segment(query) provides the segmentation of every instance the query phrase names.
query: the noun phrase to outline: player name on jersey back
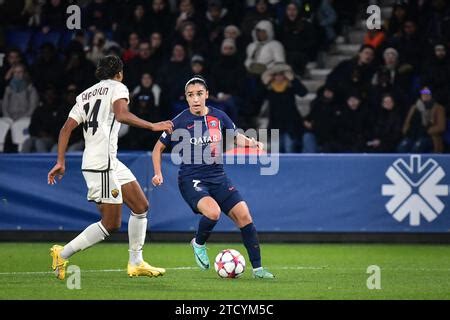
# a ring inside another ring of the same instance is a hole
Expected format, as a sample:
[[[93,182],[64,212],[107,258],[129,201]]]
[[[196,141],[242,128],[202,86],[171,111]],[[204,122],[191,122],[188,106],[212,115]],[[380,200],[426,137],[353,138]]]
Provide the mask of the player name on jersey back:
[[[72,118],[83,125],[83,130],[85,142],[85,149],[83,155],[82,170],[99,171],[109,170],[114,167],[117,161],[117,151],[118,133],[121,125],[115,119],[113,108],[113,103],[120,99],[125,99],[129,102],[129,93],[127,87],[118,81],[112,80],[103,80],[87,89],[77,96],[76,103],[68,116]]]
[[[81,95],[82,100],[83,102],[87,101],[91,99],[91,97],[96,97],[98,94],[99,96],[101,95],[103,96],[108,94],[109,88],[107,87],[101,87],[99,88],[95,88],[94,90],[87,92],[83,92]]]

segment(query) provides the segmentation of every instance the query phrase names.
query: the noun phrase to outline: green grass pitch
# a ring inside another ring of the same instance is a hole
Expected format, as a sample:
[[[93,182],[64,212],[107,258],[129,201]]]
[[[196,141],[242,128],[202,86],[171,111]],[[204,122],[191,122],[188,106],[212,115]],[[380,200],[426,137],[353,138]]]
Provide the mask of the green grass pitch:
[[[81,289],[68,289],[65,281],[58,281],[50,271],[49,243],[0,243],[0,299],[193,299],[390,299],[450,299],[450,246],[444,245],[312,244],[262,244],[263,264],[277,276],[274,280],[252,280],[250,267],[240,279],[220,279],[214,270],[202,271],[196,268],[190,245],[185,243],[147,243],[143,255],[149,263],[167,268],[166,276],[156,278],[129,278],[125,270],[128,256],[127,243],[103,243],[77,254],[70,259],[70,264],[79,266],[81,271]],[[368,290],[367,285],[369,265],[378,265],[381,270],[381,289]],[[234,248],[244,254],[249,265],[245,249],[241,244],[209,244],[209,253],[211,261],[219,251],[226,248]]]

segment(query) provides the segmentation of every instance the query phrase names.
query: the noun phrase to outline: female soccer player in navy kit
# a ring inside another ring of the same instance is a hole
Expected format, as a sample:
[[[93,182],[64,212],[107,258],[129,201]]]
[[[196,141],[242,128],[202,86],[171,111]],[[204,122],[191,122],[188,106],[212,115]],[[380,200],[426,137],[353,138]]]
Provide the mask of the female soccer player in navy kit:
[[[156,186],[163,184],[163,177],[161,169],[161,154],[167,146],[182,146],[180,154],[182,160],[178,179],[179,189],[184,199],[194,212],[202,215],[195,238],[190,242],[193,248],[195,260],[199,267],[205,270],[209,268],[210,264],[205,244],[218,220],[222,211],[228,215],[240,229],[253,269],[253,278],[274,279],[274,275],[262,267],[259,242],[253,221],[246,203],[238,191],[224,172],[223,165],[212,160],[221,158],[222,129],[227,129],[233,131],[237,146],[253,147],[262,149],[263,144],[254,139],[250,139],[236,131],[236,127],[229,117],[223,112],[217,109],[206,106],[206,100],[208,96],[208,87],[203,77],[195,76],[186,83],[185,93],[189,108],[182,112],[173,119],[174,133],[170,134],[164,133],[154,147],[152,155],[155,174],[151,182]],[[184,130],[184,138],[180,142],[175,136],[177,129]]]

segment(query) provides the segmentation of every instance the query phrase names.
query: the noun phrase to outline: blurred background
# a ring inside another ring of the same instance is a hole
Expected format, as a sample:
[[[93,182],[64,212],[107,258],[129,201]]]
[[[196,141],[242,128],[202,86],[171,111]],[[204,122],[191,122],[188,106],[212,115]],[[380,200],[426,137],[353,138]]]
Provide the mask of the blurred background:
[[[270,1],[190,0],[118,1],[96,0],[92,1],[32,0],[26,1],[0,1],[0,152],[54,152],[59,129],[66,118],[76,95],[95,82],[94,69],[99,59],[108,54],[120,55],[125,63],[125,82],[132,96],[131,111],[152,122],[170,118],[186,107],[183,85],[193,74],[200,74],[207,79],[210,89],[210,104],[222,109],[242,128],[278,128],[282,136],[281,152],[297,153],[338,152],[448,152],[450,137],[448,122],[450,64],[448,51],[450,40],[450,5],[443,0],[389,1],[349,1],[324,0]],[[124,128],[121,133],[120,150],[151,150],[157,138],[155,134]],[[81,7],[81,30],[68,30],[66,7],[75,3]],[[377,4],[381,10],[381,29],[368,30],[366,9],[371,4]],[[420,111],[408,116],[411,106],[432,104],[433,119],[422,119]],[[70,150],[83,150],[81,132],[71,140]],[[424,87],[430,88],[428,96],[419,94]]]
[[[55,157],[58,133],[79,93],[96,82],[94,75],[95,65],[104,55],[119,55],[124,61],[125,83],[131,92],[130,110],[141,118],[154,122],[172,118],[187,106],[184,97],[184,83],[196,73],[206,78],[210,92],[209,105],[224,110],[240,128],[280,129],[279,152],[291,154],[280,159],[280,174],[271,178],[260,177],[253,168],[247,177],[242,167],[229,169],[248,200],[261,213],[262,231],[349,232],[448,232],[450,224],[446,216],[417,225],[391,217],[384,206],[389,198],[381,194],[381,184],[394,183],[385,177],[386,170],[401,154],[413,173],[421,174],[426,154],[435,158],[445,171],[450,161],[445,154],[450,150],[449,92],[450,86],[450,4],[444,0],[379,1],[299,0],[294,1],[274,0],[163,0],[135,1],[101,0],[83,1],[43,0],[0,1],[0,153],[1,228],[5,230],[76,230],[93,218],[96,208],[83,206],[85,187],[78,169],[80,154],[84,146],[80,127],[71,138],[68,152],[74,152],[67,180],[56,190],[43,185],[47,171]],[[125,157],[128,165],[135,163],[136,170],[154,207],[155,229],[165,231],[187,231],[195,224],[186,207],[178,199],[175,182],[170,190],[155,191],[149,184],[149,154],[159,134],[122,126],[119,142],[120,153],[135,151]],[[66,25],[68,6],[73,4],[81,7],[81,30],[69,30]],[[366,22],[370,15],[365,11],[372,3],[380,7],[381,29],[368,30]],[[283,191],[274,198],[260,199],[271,184]],[[275,226],[270,218],[288,213],[281,226]],[[421,154],[424,158],[408,158],[408,153]],[[445,211],[446,197],[443,210],[433,209],[435,217]],[[273,200],[290,198],[280,204]],[[218,230],[234,230],[225,225]],[[70,222],[74,216],[85,219]],[[78,209],[86,212],[77,216]]]

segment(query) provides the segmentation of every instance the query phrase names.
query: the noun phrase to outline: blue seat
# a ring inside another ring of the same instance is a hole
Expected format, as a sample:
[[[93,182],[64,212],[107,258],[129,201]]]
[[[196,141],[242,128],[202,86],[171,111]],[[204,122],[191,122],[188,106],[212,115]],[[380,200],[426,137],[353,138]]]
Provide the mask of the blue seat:
[[[53,44],[56,48],[58,47],[60,36],[61,38],[61,33],[57,31],[49,31],[49,32],[45,34],[40,31],[36,33],[35,33],[31,41],[31,47],[34,52],[37,52],[44,43],[49,43]]]
[[[33,32],[31,30],[25,29],[10,29],[6,31],[6,45],[9,47],[16,47],[20,49],[23,54],[27,51]]]
[[[75,31],[64,31],[61,35],[59,43],[59,47],[63,49],[66,49],[71,41],[74,37],[75,33]]]

